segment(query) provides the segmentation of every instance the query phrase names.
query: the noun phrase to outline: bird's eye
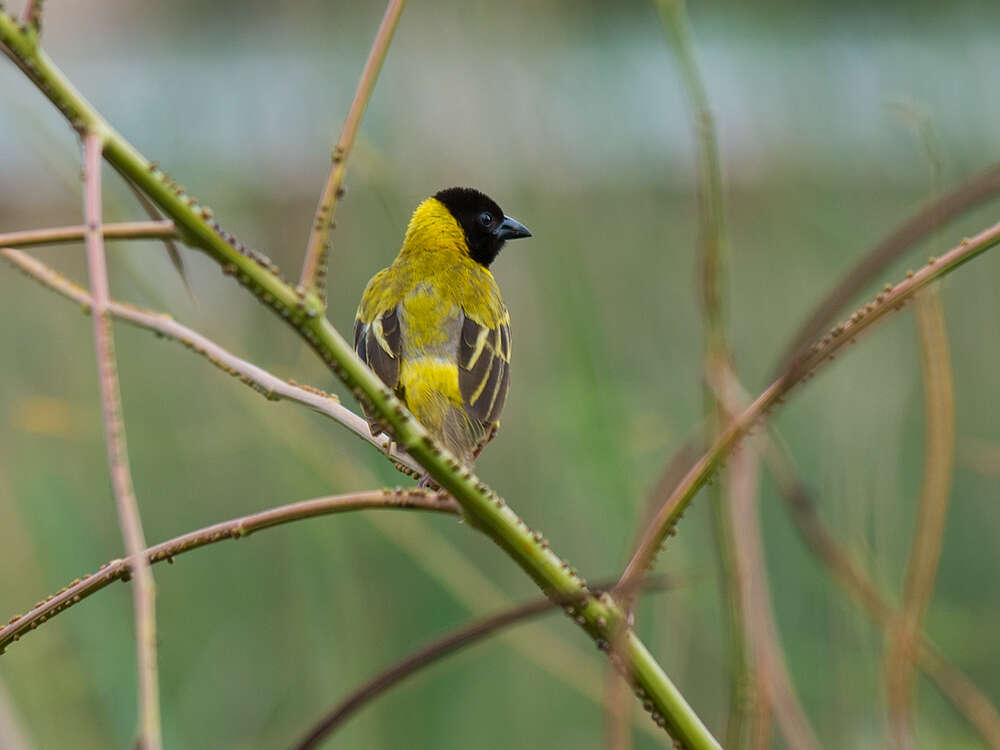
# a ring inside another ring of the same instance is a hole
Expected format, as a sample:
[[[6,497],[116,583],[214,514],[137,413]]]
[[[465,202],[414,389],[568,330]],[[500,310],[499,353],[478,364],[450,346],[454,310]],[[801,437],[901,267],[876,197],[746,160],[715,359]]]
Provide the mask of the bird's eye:
[[[493,222],[493,216],[488,212],[484,212],[480,214],[478,219],[481,225],[485,227],[489,227]]]

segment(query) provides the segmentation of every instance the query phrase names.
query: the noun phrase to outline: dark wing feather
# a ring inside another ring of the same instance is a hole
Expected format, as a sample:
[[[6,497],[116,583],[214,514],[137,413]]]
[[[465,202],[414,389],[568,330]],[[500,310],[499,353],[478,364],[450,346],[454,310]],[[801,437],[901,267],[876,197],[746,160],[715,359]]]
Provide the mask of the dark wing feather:
[[[392,308],[366,324],[360,318],[356,319],[354,332],[355,348],[358,355],[379,377],[388,388],[396,389],[399,377],[399,357],[401,345],[401,332],[396,308]]]
[[[489,328],[466,316],[461,330],[458,355],[459,367],[459,389],[468,413],[485,424],[497,423],[505,402],[509,385],[510,335],[507,320],[502,321],[496,328]]]

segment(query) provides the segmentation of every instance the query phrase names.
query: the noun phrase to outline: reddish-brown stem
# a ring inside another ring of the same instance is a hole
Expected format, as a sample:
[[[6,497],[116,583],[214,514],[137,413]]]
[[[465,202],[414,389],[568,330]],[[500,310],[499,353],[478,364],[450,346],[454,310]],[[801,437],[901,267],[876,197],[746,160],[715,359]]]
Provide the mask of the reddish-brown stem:
[[[788,367],[799,352],[822,334],[835,320],[838,314],[866,285],[871,283],[894,261],[918,242],[943,225],[1000,194],[1000,164],[995,164],[947,194],[927,205],[904,223],[863,256],[819,302],[792,338],[779,361],[774,374],[775,378]]]
[[[286,399],[305,405],[329,417],[362,439],[378,448],[401,472],[414,477],[422,475],[422,469],[413,459],[391,442],[386,435],[372,436],[368,423],[360,416],[343,406],[336,397],[315,388],[284,380],[233,354],[208,338],[181,324],[166,315],[111,300],[107,310],[115,317],[177,341],[206,359],[227,374],[234,376],[269,400]],[[50,289],[88,308],[92,308],[92,297],[82,288],[70,281],[42,262],[21,251],[0,247],[0,256]]]
[[[85,239],[88,228],[84,225],[77,225],[6,233],[0,234],[0,247],[20,247],[81,242]],[[102,225],[101,230],[104,240],[129,239],[178,239],[178,234],[173,221],[126,222]]]
[[[379,27],[364,68],[340,137],[332,153],[332,166],[315,214],[300,278],[300,287],[307,292],[315,292],[323,300],[326,296],[326,278],[330,238],[334,215],[344,188],[347,160],[351,151],[363,116],[371,96],[406,0],[390,0]]]
[[[735,568],[740,579],[738,589],[743,615],[744,638],[757,674],[753,698],[766,701],[767,706],[754,706],[757,720],[769,721],[771,711],[788,746],[803,750],[818,750],[820,745],[800,703],[789,676],[771,605],[771,597],[763,551],[758,508],[758,457],[751,447],[745,445],[734,454],[729,471],[732,501],[729,508],[733,533]],[[763,727],[753,726],[750,731],[751,738],[763,735]]]
[[[41,23],[43,0],[27,0],[22,16],[22,20],[25,25],[33,28],[37,31],[41,31]]]
[[[772,436],[766,455],[768,467],[801,535],[815,556],[828,567],[835,580],[854,603],[887,634],[897,616],[894,608],[887,603],[871,580],[843,548],[818,514],[808,491],[798,479],[786,449],[780,441]],[[915,658],[922,670],[938,687],[944,696],[994,750],[1000,750],[1000,715],[988,699],[969,678],[943,656],[924,634],[920,634]]]
[[[609,668],[605,684],[604,701],[605,730],[604,741],[605,750],[632,750],[631,714],[633,705],[627,680],[615,668]]]
[[[418,650],[376,675],[340,701],[312,726],[300,741],[294,745],[295,750],[308,750],[316,747],[363,707],[409,676],[437,661],[503,629],[536,616],[583,601],[584,597],[578,595],[539,598],[461,627]],[[660,591],[671,587],[671,580],[663,577],[652,577],[643,583],[644,591]],[[592,587],[592,591],[600,592],[607,589],[611,582]]]
[[[695,464],[658,512],[643,534],[638,548],[622,576],[622,584],[632,584],[652,565],[659,549],[668,535],[674,530],[678,521],[699,489],[703,486],[747,432],[797,384],[809,378],[823,365],[877,322],[909,302],[916,292],[1000,242],[1000,222],[961,243],[938,258],[932,258],[928,264],[895,286],[890,285],[871,302],[794,361],[786,372],[773,383],[745,410],[725,426],[712,446]]]
[[[312,499],[281,506],[206,527],[179,536],[146,549],[143,558],[151,565],[165,560],[172,563],[175,556],[227,539],[239,539],[257,531],[296,521],[351,511],[371,509],[415,509],[456,515],[459,511],[457,504],[446,495],[419,490],[385,489]],[[132,573],[129,560],[118,559],[101,566],[98,572],[73,581],[70,585],[35,605],[28,613],[12,617],[0,631],[0,654],[12,643],[65,610],[117,580],[128,579]]]
[[[915,308],[921,346],[921,369],[923,373],[925,414],[924,467],[919,513],[907,567],[902,604],[894,624],[888,631],[889,645],[886,661],[886,680],[891,733],[897,750],[905,750],[913,746],[911,712],[916,687],[913,666],[925,614],[932,598],[947,513],[955,449],[955,400],[948,340],[941,300],[935,286],[919,297]]]
[[[101,229],[102,217],[101,161],[103,144],[100,134],[91,130],[83,135],[85,188],[84,195],[85,238],[93,309],[92,315],[105,436],[112,487],[125,546],[135,580],[134,599],[139,716],[139,746],[146,750],[160,750],[162,743],[160,722],[156,646],[155,595],[153,578],[143,552],[146,546],[130,472],[109,311],[109,289],[105,251]]]

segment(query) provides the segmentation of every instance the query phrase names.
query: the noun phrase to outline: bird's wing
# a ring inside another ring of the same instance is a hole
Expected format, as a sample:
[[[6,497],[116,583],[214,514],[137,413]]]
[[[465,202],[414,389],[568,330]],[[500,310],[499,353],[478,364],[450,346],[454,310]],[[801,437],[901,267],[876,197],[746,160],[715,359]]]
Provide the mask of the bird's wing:
[[[354,334],[355,349],[359,357],[376,373],[386,386],[393,390],[397,388],[399,377],[399,366],[401,346],[401,335],[397,307],[377,313],[369,322],[363,320],[360,311],[355,321]]]
[[[510,341],[509,317],[505,309],[494,327],[478,321],[466,311],[460,333],[458,351],[459,388],[465,407],[469,414],[486,424],[497,422],[505,402],[509,386]]]

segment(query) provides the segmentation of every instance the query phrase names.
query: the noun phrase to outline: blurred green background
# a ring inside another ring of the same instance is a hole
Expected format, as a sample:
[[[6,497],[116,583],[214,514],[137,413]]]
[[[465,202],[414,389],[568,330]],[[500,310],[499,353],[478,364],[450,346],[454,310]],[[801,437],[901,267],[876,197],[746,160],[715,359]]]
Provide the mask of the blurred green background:
[[[667,458],[699,429],[701,411],[691,128],[675,66],[652,6],[641,2],[430,2],[407,7],[351,159],[347,197],[339,209],[330,276],[330,318],[346,332],[367,277],[392,260],[414,205],[443,186],[466,183],[483,189],[534,232],[534,239],[508,247],[494,267],[513,319],[513,382],[501,433],[478,464],[481,475],[590,580],[616,574],[626,560],[643,502]],[[730,314],[736,362],[746,387],[758,392],[799,319],[853,261],[924,202],[1000,156],[998,5],[792,2],[697,4],[692,10],[697,49],[720,130],[731,243]],[[535,594],[533,584],[491,544],[452,519],[392,513],[319,518],[198,551],[156,568],[164,732],[169,748],[271,748],[287,746],[328,706],[371,674],[471,616]],[[222,224],[296,276],[328,160],[383,8],[381,2],[58,4],[46,4],[45,47],[74,83],[130,139],[215,211]],[[149,543],[268,506],[402,481],[377,454],[335,425],[292,404],[271,404],[175,344],[119,324],[115,326],[133,474]],[[0,270],[0,617],[6,619],[123,551],[106,470],[89,318],[7,267]],[[915,326],[909,311],[895,316],[792,397],[775,418],[832,528],[893,601],[898,598],[921,480],[923,412]],[[553,615],[539,632],[524,628],[438,664],[355,717],[330,745],[354,748],[601,747],[604,661],[576,626]],[[943,290],[957,392],[958,455],[936,595],[927,619],[929,636],[995,700],[999,700],[1000,428],[999,253],[992,252],[947,278]],[[885,745],[883,638],[848,602],[800,541],[766,475],[761,485],[763,526],[776,613],[795,684],[825,747],[877,748]],[[42,627],[0,658],[0,685],[34,747],[127,748],[136,726],[131,588],[115,585]],[[109,249],[114,297],[163,310],[276,374],[344,393],[298,338],[196,251],[185,252],[196,300],[192,302],[156,243],[130,243]],[[724,729],[727,682],[719,591],[707,502],[698,500],[659,565],[682,576],[684,587],[647,600],[640,630],[673,679],[717,735]],[[79,222],[81,198],[76,138],[44,98],[5,60],[0,67],[0,232]],[[975,748],[981,742],[927,682],[920,682],[917,736],[920,747]],[[880,281],[886,282],[996,219],[999,200],[939,232]],[[108,219],[142,218],[133,198],[107,170]],[[81,247],[36,252],[74,278],[86,279]],[[638,729],[636,748],[659,747],[655,734]],[[546,669],[524,651],[533,643],[551,663]]]

